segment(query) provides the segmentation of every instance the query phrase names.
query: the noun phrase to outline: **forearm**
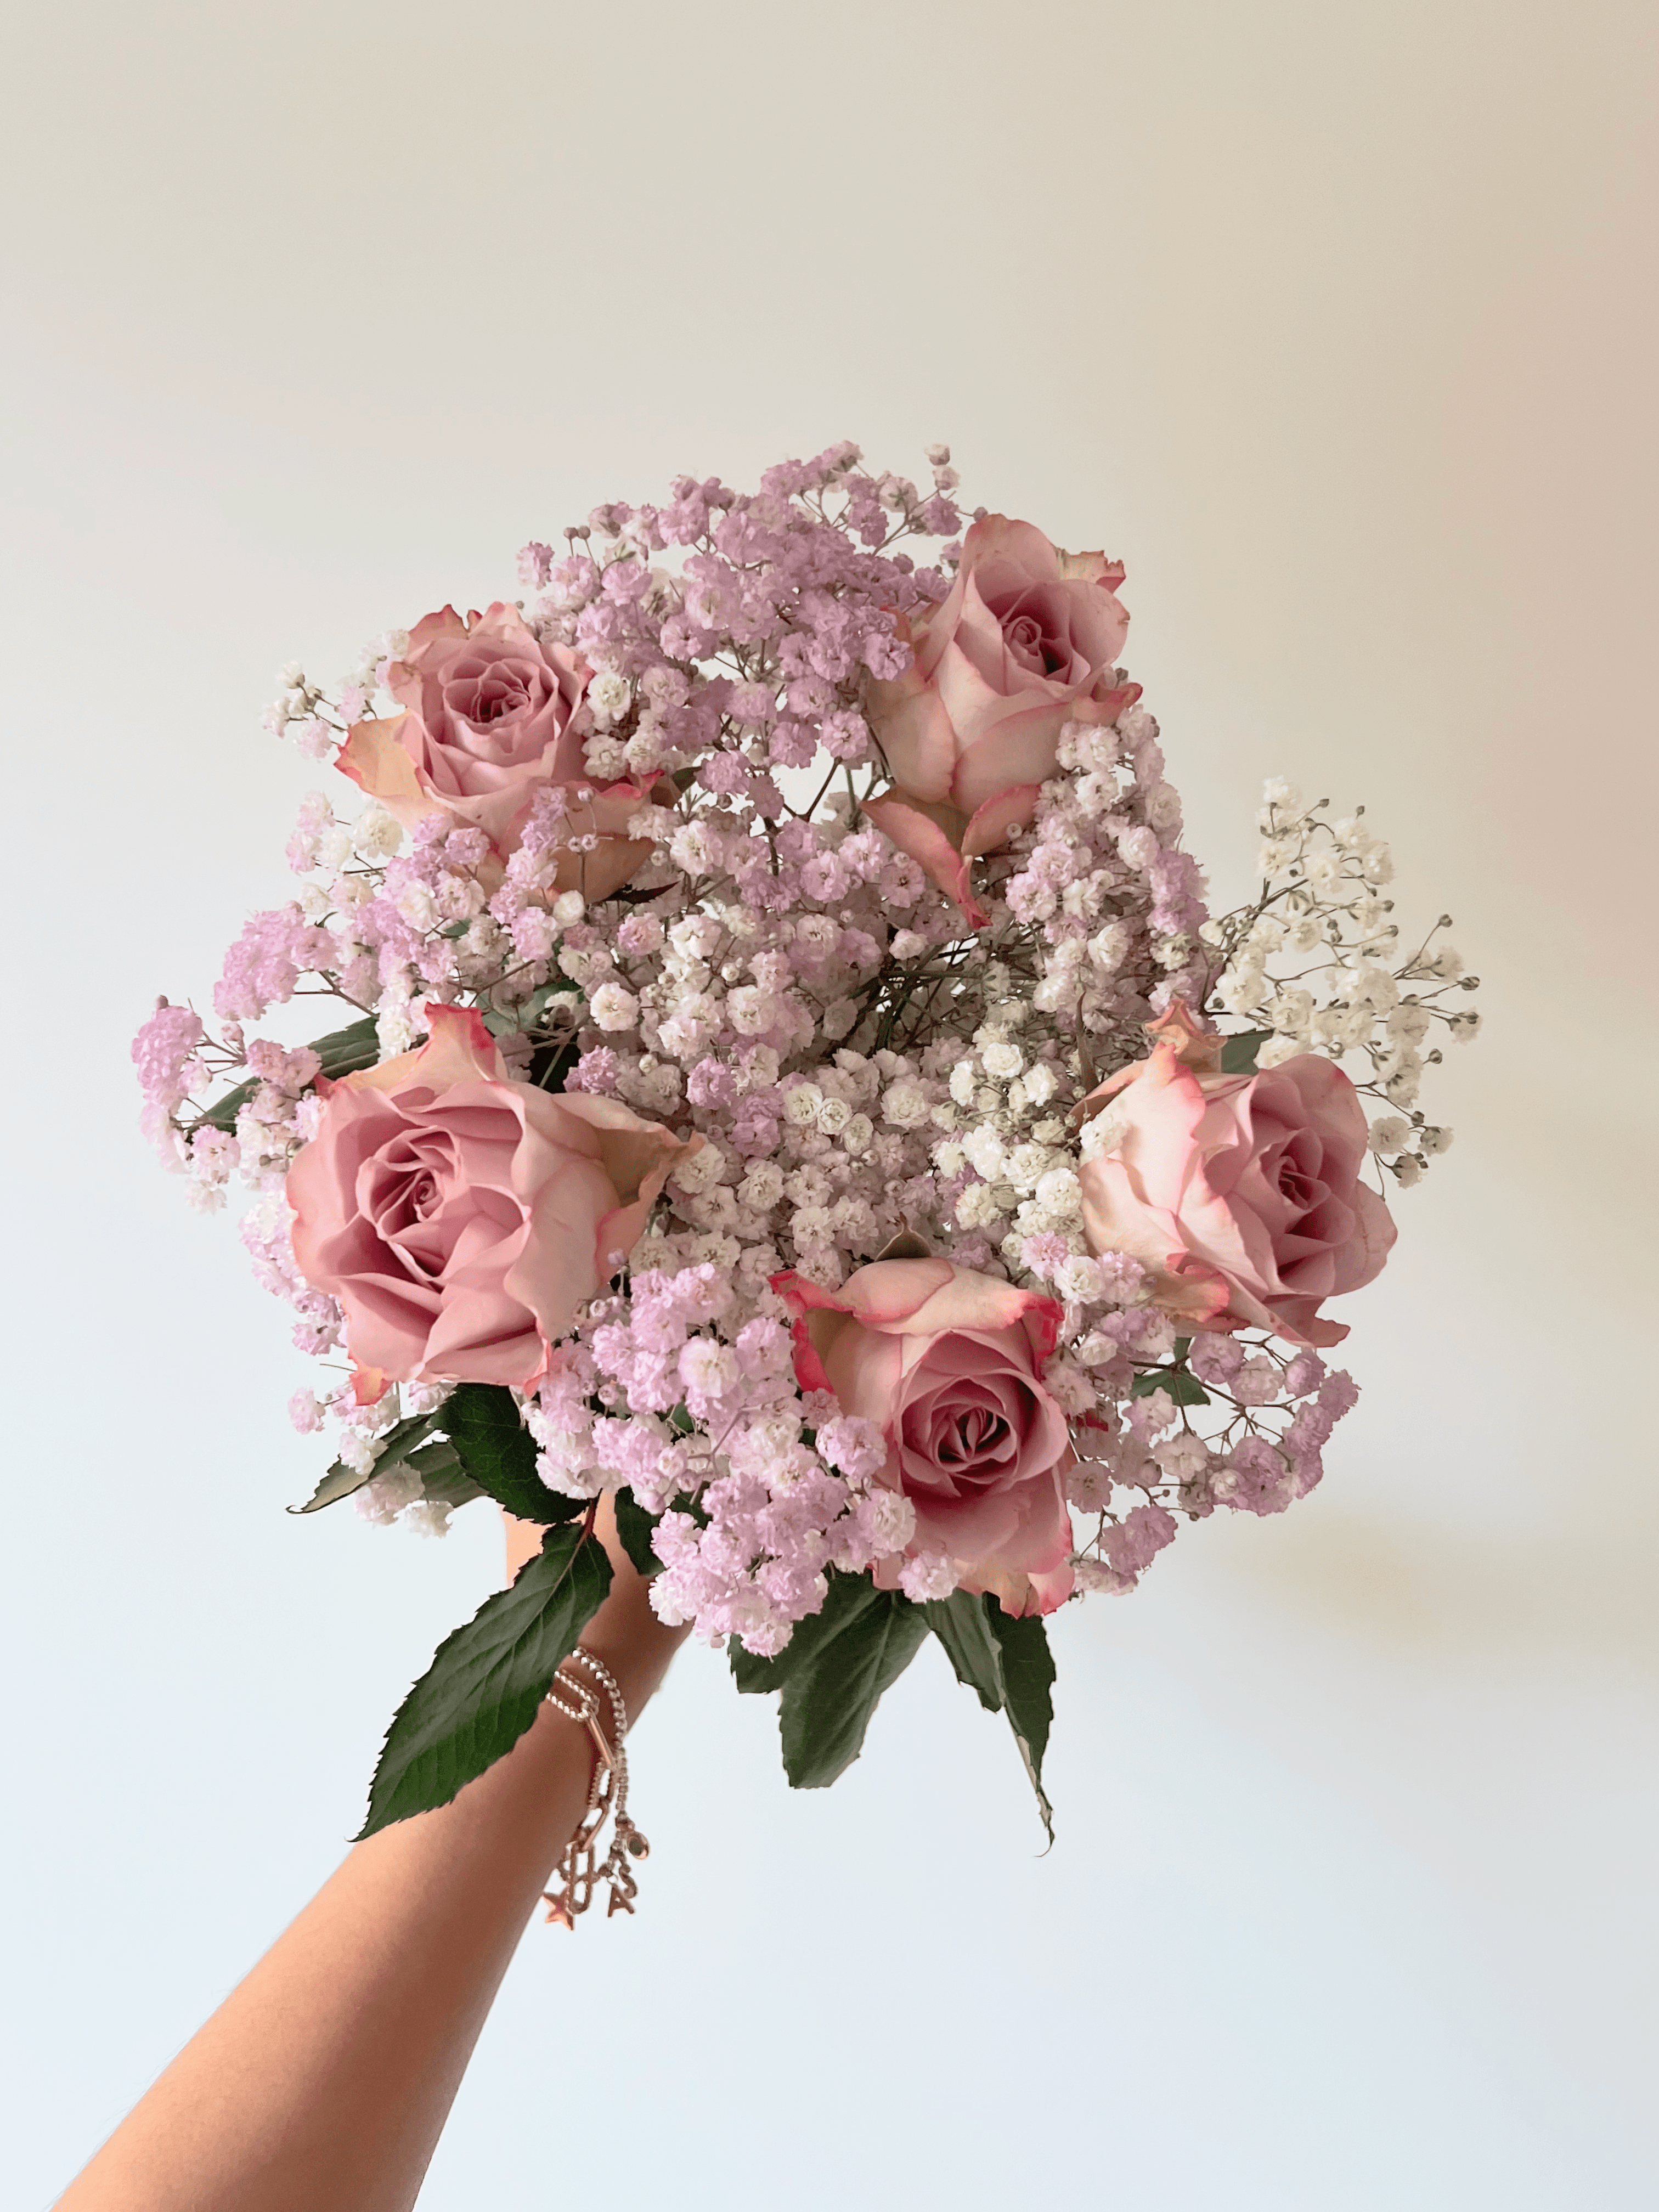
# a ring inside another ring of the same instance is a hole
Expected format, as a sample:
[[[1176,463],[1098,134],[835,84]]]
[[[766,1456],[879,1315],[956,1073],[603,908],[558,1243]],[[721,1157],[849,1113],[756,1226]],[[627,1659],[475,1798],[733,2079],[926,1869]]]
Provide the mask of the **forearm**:
[[[394,1825],[355,1847],[326,1885],[169,2068],[60,2201],[63,2212],[390,2212],[411,2205],[477,2039],[528,1917],[586,1805],[592,1751],[586,1732],[546,1707],[516,1748],[444,1808]],[[616,1584],[582,1640],[616,1674],[631,1717],[655,1688],[678,1638],[649,1616],[642,1583],[615,1548]]]

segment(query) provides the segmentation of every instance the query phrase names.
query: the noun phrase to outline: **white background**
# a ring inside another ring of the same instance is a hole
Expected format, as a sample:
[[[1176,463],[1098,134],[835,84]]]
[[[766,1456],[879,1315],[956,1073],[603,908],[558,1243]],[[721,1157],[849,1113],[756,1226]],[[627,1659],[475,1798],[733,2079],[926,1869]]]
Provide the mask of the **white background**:
[[[1242,887],[1260,778],[1285,771],[1395,837],[1404,918],[1454,913],[1488,1024],[1425,1100],[1458,1143],[1414,1194],[1388,1274],[1348,1309],[1363,1405],[1338,1433],[1325,1487],[1284,1519],[1188,1530],[1135,1597],[1066,1613],[1047,1858],[1009,1739],[925,1651],[833,1793],[784,1789],[769,1704],[732,1697],[717,1656],[688,1651],[635,1741],[636,1808],[653,1844],[638,1920],[526,1937],[421,2199],[430,2212],[668,2202],[690,2208],[1108,2203],[1126,2212],[1516,2212],[1653,2203],[1656,1475],[1647,1433],[1652,1334],[1656,18],[1645,5],[1461,0],[781,5],[88,4],[15,16],[5,37],[5,2203],[42,2206],[337,1861],[397,1699],[500,1571],[484,1507],[442,1544],[282,1513],[318,1470],[283,1410],[304,1368],[224,1220],[196,1218],[140,1146],[126,1042],[159,991],[203,1001],[246,912],[287,895],[281,845],[312,769],[257,728],[282,661],[332,675],[381,627],[514,591],[513,553],[607,497],[654,498],[681,468],[732,480],[847,434],[908,473],[947,438],[976,500],[1127,562],[1131,648],[1219,894]]]

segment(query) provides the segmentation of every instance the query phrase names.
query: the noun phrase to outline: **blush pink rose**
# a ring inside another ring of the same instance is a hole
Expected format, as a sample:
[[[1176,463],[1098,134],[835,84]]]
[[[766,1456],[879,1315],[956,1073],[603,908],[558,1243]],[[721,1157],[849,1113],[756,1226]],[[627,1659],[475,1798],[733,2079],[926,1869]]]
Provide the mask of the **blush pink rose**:
[[[406,653],[390,665],[387,685],[405,711],[395,717],[353,725],[337,759],[339,769],[408,827],[435,811],[484,832],[499,854],[513,850],[536,790],[556,782],[570,793],[571,835],[595,841],[585,852],[571,851],[562,859],[555,890],[580,889],[591,901],[606,897],[638,872],[652,849],[650,842],[628,838],[627,825],[645,796],[628,783],[598,790],[585,775],[582,739],[571,723],[591,672],[573,649],[540,643],[513,605],[498,602],[465,623],[452,606],[422,618],[411,633]]]
[[[1042,782],[1055,775],[1060,731],[1068,720],[1110,721],[1139,693],[1138,685],[1115,684],[1112,672],[1127,635],[1127,615],[1115,594],[1124,571],[1101,553],[1064,554],[1032,525],[994,514],[974,524],[966,535],[956,580],[948,597],[909,627],[914,662],[899,678],[871,684],[867,713],[897,788],[866,806],[873,821],[962,906],[975,927],[985,925],[970,890],[970,864],[1033,817]]]
[[[1319,1315],[1324,1299],[1363,1286],[1380,1272],[1397,1232],[1382,1200],[1358,1179],[1368,1152],[1366,1119],[1352,1083],[1323,1056],[1300,1055],[1255,1075],[1221,1073],[1218,1038],[1203,1034],[1181,1001],[1149,1028],[1157,1042],[1150,1058],[1123,1069],[1097,1087],[1085,1102],[1080,1182],[1086,1236],[1092,1251],[1128,1253],[1151,1272],[1153,1302],[1195,1327],[1215,1331],[1262,1327],[1296,1344],[1328,1347],[1342,1340],[1348,1328]]]
[[[553,1095],[508,1078],[497,1047],[475,1011],[430,1006],[431,1038],[422,1048],[318,1089],[326,1097],[315,1137],[298,1153],[286,1177],[295,1261],[307,1284],[340,1301],[361,1403],[374,1402],[390,1382],[475,1382],[529,1388],[546,1371],[550,1347],[632,1250],[673,1161],[691,1146],[613,1100],[589,1094]]]
[[[913,1553],[940,1553],[957,1563],[963,1589],[993,1592],[1007,1613],[1050,1612],[1071,1593],[1073,1534],[1065,1498],[1064,1470],[1072,1457],[1067,1419],[1041,1379],[1062,1316],[1055,1301],[936,1258],[880,1260],[858,1269],[834,1292],[791,1271],[772,1281],[795,1317],[796,1371],[803,1389],[832,1391],[845,1414],[872,1420],[887,1438],[888,1462],[876,1480],[909,1499],[917,1515]]]

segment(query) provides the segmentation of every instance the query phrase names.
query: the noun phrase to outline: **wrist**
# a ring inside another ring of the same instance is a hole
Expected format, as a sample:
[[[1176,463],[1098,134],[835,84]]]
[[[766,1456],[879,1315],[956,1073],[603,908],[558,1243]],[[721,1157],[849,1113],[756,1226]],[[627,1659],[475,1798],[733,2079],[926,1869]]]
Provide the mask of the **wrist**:
[[[649,1580],[634,1566],[617,1535],[612,1500],[602,1496],[593,1532],[611,1561],[612,1578],[608,1595],[580,1633],[580,1644],[604,1663],[618,1681],[631,1725],[662,1680],[671,1659],[688,1632],[685,1627],[667,1627],[657,1619],[649,1603]],[[544,1531],[540,1526],[503,1513],[508,1580],[513,1578],[525,1562],[539,1552]]]

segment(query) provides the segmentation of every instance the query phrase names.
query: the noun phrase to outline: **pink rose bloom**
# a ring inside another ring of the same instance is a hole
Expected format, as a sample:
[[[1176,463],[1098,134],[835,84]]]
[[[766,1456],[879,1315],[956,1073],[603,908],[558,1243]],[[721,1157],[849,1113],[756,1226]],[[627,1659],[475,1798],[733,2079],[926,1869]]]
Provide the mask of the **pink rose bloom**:
[[[596,790],[585,773],[582,739],[571,725],[591,672],[568,647],[541,644],[511,605],[498,602],[465,623],[451,606],[423,618],[412,631],[404,659],[390,664],[389,688],[405,710],[396,717],[353,725],[337,759],[339,769],[408,827],[437,810],[486,833],[498,854],[513,850],[535,791],[551,783],[563,784],[572,793],[572,834],[597,836],[596,847],[562,860],[555,890],[576,888],[592,901],[606,897],[639,870],[652,847],[624,834],[644,795],[628,783]],[[574,800],[578,788],[591,792],[587,801]]]
[[[1080,1181],[1086,1237],[1094,1253],[1127,1252],[1151,1271],[1153,1302],[1199,1329],[1264,1328],[1296,1344],[1328,1347],[1346,1337],[1348,1328],[1318,1315],[1323,1299],[1363,1286],[1380,1272],[1397,1232],[1382,1200],[1358,1180],[1367,1152],[1366,1117],[1350,1079],[1323,1056],[1300,1055],[1255,1075],[1221,1073],[1218,1038],[1202,1033],[1180,1000],[1150,1029],[1156,1049],[1100,1085],[1085,1101]]]
[[[888,1462],[875,1480],[910,1499],[917,1517],[912,1553],[941,1553],[957,1563],[963,1589],[993,1592],[1007,1613],[1051,1612],[1071,1593],[1073,1533],[1064,1492],[1064,1470],[1072,1457],[1067,1419],[1040,1377],[1055,1342],[1062,1310],[1054,1301],[937,1258],[878,1261],[858,1269],[834,1292],[791,1271],[772,1280],[795,1317],[796,1373],[803,1389],[833,1391],[844,1414],[872,1420],[887,1438]]]
[[[1124,571],[1101,553],[1063,554],[1032,525],[994,514],[974,524],[966,534],[957,578],[950,596],[913,623],[913,665],[896,680],[872,682],[866,709],[898,790],[866,805],[872,818],[982,927],[985,918],[971,892],[969,866],[1032,818],[1041,784],[1056,773],[1058,735],[1067,720],[1109,722],[1139,694],[1139,686],[1115,684],[1111,673],[1126,637],[1128,617],[1115,593]]]
[[[674,1159],[691,1147],[615,1100],[588,1094],[553,1095],[509,1079],[495,1042],[475,1011],[433,1005],[427,1045],[319,1089],[325,1099],[316,1134],[298,1153],[286,1177],[295,1261],[307,1284],[340,1301],[360,1404],[376,1401],[390,1382],[475,1382],[529,1388],[546,1371],[550,1347],[632,1250]]]

